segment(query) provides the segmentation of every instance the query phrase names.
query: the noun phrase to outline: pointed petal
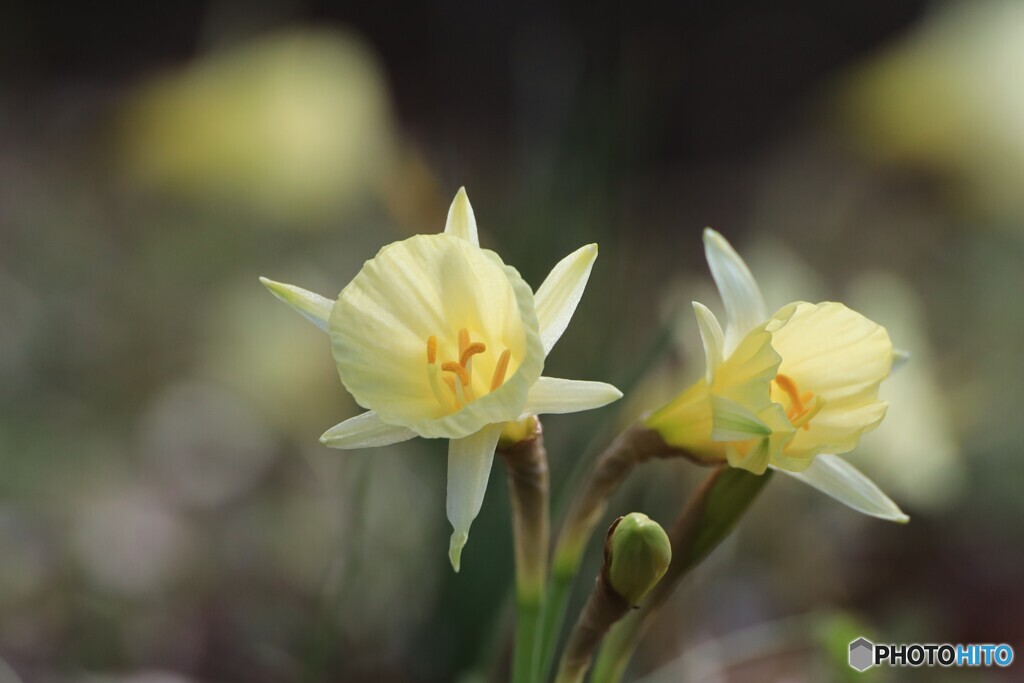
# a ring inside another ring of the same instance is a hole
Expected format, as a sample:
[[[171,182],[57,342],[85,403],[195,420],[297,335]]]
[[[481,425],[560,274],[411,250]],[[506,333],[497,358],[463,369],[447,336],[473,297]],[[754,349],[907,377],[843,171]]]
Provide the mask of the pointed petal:
[[[829,454],[821,454],[816,457],[808,468],[800,473],[783,470],[786,474],[807,484],[855,510],[867,515],[905,524],[910,518],[869,479],[846,461],[838,456]]]
[[[449,441],[447,503],[447,516],[453,527],[453,531],[450,541],[449,556],[454,571],[459,572],[461,551],[467,541],[470,525],[479,512],[486,489],[495,449],[504,424],[490,424],[472,435]]]
[[[460,187],[450,207],[444,233],[459,237],[468,241],[475,246],[479,246],[478,230],[475,216],[464,187]]]
[[[717,441],[740,441],[758,437],[771,436],[772,428],[756,415],[741,404],[718,395],[712,395],[712,430],[711,439]]]
[[[277,282],[261,277],[260,282],[270,290],[273,295],[325,332],[327,332],[330,315],[335,302],[312,292],[290,285]]]
[[[582,247],[564,258],[554,267],[535,294],[535,301],[541,339],[544,347],[545,354],[549,353],[568,325],[582,296],[599,250],[595,243]]]
[[[768,315],[762,294],[747,265],[726,240],[719,233],[707,227],[704,232],[705,255],[726,310],[727,322],[725,333],[725,356],[729,355],[743,337],[753,328],[767,319]]]
[[[712,384],[715,373],[723,360],[724,336],[718,320],[708,308],[698,302],[692,302],[706,357],[706,373],[705,377],[708,384]]]
[[[344,449],[364,448],[384,446],[408,440],[416,436],[414,432],[406,428],[385,423],[372,411],[368,411],[359,415],[344,421],[326,431],[320,438],[321,443],[329,447]]]
[[[529,415],[572,413],[601,407],[621,398],[622,394],[615,386],[600,382],[563,379],[541,376],[529,391],[525,412]]]

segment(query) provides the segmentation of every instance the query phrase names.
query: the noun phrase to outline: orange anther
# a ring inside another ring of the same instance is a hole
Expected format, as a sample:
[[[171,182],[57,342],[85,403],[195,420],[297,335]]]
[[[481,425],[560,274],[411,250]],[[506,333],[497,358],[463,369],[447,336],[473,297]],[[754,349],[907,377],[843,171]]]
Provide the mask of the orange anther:
[[[490,386],[490,391],[494,391],[503,384],[510,359],[510,349],[505,349],[500,356],[495,367]]]
[[[470,338],[468,330],[465,327],[459,330],[458,337],[459,349],[459,353],[460,359],[470,343]]]
[[[460,365],[466,367],[468,362],[473,355],[485,352],[487,347],[481,342],[475,342],[468,345],[462,352],[460,356]]]
[[[427,362],[432,365],[436,362],[437,348],[437,341],[436,336],[431,335],[427,340]]]
[[[460,382],[464,387],[469,385],[470,379],[470,375],[463,366],[458,363],[449,361],[442,364],[441,367],[442,371],[455,373],[459,378]]]
[[[774,381],[788,396],[796,412],[801,413],[805,410],[797,385],[792,379],[785,375],[781,374],[777,374]]]

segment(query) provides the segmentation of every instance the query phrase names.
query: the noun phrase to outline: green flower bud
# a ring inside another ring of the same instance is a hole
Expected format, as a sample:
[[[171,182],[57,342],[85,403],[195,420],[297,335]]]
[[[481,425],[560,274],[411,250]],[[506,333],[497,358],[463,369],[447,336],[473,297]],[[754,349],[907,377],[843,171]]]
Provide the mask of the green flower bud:
[[[634,512],[619,519],[611,533],[607,548],[608,579],[612,588],[632,605],[636,605],[658,582],[668,570],[672,554],[670,540],[660,525],[643,514]]]

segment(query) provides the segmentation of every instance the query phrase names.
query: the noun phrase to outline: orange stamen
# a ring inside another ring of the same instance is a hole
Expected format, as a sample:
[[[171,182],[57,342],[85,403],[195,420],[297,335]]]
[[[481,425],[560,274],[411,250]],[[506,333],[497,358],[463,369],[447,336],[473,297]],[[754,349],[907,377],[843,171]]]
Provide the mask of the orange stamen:
[[[794,427],[801,428],[806,431],[810,429],[810,422],[823,408],[825,404],[821,399],[815,398],[809,406],[798,414],[790,418]]]
[[[485,352],[487,347],[481,342],[475,342],[470,344],[464,349],[460,355],[460,365],[465,367],[473,355]]]
[[[432,365],[436,362],[437,348],[437,341],[436,336],[431,335],[427,340],[427,362]]]
[[[510,349],[505,349],[500,356],[495,367],[491,382],[490,389],[492,392],[502,385],[504,381],[510,359]]]
[[[459,350],[459,355],[461,359],[466,349],[470,344],[470,338],[468,330],[465,327],[459,330],[458,336]]]
[[[789,397],[793,408],[796,412],[801,413],[806,412],[796,384],[792,379],[785,375],[781,374],[777,374],[774,381]]]
[[[442,371],[455,373],[458,377],[462,386],[468,386],[470,381],[470,375],[463,366],[458,363],[449,361],[442,364],[441,367]]]
[[[791,378],[783,374],[778,374],[774,381],[781,390],[786,393],[791,402],[791,407],[787,413],[787,417],[795,427],[810,430],[810,421],[822,408],[824,404],[819,400],[815,400],[815,394],[811,391],[800,393],[796,382]]]

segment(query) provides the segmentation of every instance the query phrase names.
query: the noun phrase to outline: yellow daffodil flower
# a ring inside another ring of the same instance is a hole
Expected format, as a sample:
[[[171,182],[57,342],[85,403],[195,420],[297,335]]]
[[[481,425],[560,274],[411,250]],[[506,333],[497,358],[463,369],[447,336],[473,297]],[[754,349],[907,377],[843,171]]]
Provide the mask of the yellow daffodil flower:
[[[586,286],[597,252],[596,244],[583,247],[559,262],[536,293],[496,253],[479,247],[475,216],[464,189],[460,189],[451,205],[444,234],[418,235],[382,248],[341,292],[336,302],[294,286],[261,279],[273,294],[329,334],[341,382],[366,412],[342,422],[324,433],[320,441],[330,447],[346,449],[389,445],[418,436],[449,439],[447,513],[453,529],[448,556],[457,572],[471,523],[480,510],[497,442],[505,424],[530,415],[573,412],[600,407],[621,397],[619,390],[605,383],[541,377],[545,358],[566,328]]]
[[[769,467],[786,473],[867,514],[897,521],[908,519],[877,486],[836,454],[853,451],[862,435],[876,427],[884,417],[887,404],[878,399],[879,384],[889,375],[897,355],[884,328],[839,303],[790,303],[769,316],[760,290],[746,264],[723,237],[709,228],[704,233],[705,254],[725,307],[727,324],[724,331],[713,313],[700,303],[693,304],[706,356],[706,376],[646,420],[669,445],[684,449],[705,462],[723,462],[761,475]]]

